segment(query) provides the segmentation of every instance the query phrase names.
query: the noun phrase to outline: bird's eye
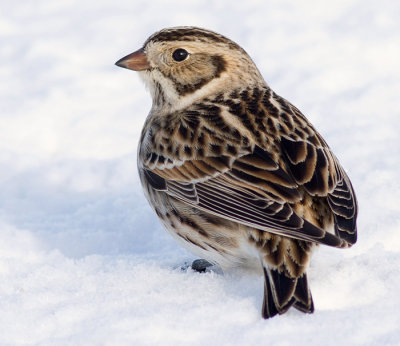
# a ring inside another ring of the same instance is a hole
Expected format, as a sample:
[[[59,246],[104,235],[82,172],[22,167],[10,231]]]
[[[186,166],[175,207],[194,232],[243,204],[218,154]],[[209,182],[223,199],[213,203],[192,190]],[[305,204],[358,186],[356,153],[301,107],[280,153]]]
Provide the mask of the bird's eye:
[[[189,53],[185,50],[180,48],[178,49],[177,49],[173,52],[172,56],[174,60],[179,62],[184,60],[188,57]]]

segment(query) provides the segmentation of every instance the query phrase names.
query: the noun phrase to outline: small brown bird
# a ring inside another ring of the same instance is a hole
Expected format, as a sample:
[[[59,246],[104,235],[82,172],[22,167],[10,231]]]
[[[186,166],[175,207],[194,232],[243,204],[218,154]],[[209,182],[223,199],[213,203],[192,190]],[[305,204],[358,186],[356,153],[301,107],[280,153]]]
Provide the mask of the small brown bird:
[[[320,244],[344,248],[356,243],[357,202],[350,180],[325,141],[298,109],[272,91],[249,56],[239,45],[217,33],[194,27],[177,27],[162,30],[152,35],[139,50],[119,60],[115,65],[138,71],[151,92],[153,103],[140,138],[138,157],[139,174],[147,199],[168,231],[193,253],[224,268],[238,266],[262,268],[265,280],[262,316],[268,318],[285,312],[292,306],[303,312],[313,313],[314,307],[306,273],[313,247]]]

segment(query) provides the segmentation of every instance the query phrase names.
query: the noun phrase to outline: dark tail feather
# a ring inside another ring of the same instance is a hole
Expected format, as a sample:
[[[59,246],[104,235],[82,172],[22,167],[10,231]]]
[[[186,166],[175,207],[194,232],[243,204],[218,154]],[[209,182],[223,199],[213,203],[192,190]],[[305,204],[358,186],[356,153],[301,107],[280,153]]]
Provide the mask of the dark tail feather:
[[[306,313],[313,313],[314,311],[314,306],[312,297],[311,292],[309,288],[306,274],[302,274],[304,275],[297,279],[297,285],[295,291],[294,296],[296,300],[294,307],[299,310]]]
[[[314,309],[311,293],[308,287],[307,279],[305,274],[301,277],[297,279],[290,278],[283,273],[273,269],[265,268],[264,266],[265,287],[264,285],[264,298],[262,310],[262,316],[266,319],[274,316],[278,314],[283,314],[292,306],[301,311],[308,313],[312,313]]]

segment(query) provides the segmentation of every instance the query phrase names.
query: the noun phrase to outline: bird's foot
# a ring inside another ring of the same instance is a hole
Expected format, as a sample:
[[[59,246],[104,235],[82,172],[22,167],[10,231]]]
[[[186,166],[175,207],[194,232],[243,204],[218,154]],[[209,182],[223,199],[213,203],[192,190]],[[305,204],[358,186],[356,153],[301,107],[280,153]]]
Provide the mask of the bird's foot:
[[[186,272],[189,268],[193,270],[194,271],[201,273],[213,271],[213,272],[222,273],[222,272],[221,268],[217,265],[211,263],[206,260],[202,259],[198,259],[193,261],[191,265],[187,262],[180,266],[180,270]]]
[[[212,267],[213,265],[213,264],[203,259],[196,259],[198,260],[194,260],[191,266],[192,270],[202,273],[206,271],[208,267]]]

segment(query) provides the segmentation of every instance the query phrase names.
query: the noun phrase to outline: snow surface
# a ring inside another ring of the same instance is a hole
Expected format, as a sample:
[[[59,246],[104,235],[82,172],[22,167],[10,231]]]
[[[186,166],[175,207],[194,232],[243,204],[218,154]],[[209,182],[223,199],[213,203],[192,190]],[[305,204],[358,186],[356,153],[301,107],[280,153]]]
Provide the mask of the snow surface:
[[[400,138],[400,1],[310,1],[173,1],[105,0],[25,1],[1,0],[0,8],[0,344],[81,345],[328,345],[400,345]],[[261,319],[262,278],[239,270],[200,274],[180,268],[194,259],[164,231],[144,199],[136,170],[136,147],[142,125],[150,107],[150,97],[136,74],[113,66],[116,60],[140,47],[148,36],[160,28],[178,25],[196,25],[220,32],[242,45],[255,60],[270,86],[301,109],[324,136],[350,175],[359,199],[359,241],[351,250],[340,250],[323,247],[314,255],[309,273],[316,311],[312,316],[294,311],[267,321]]]

